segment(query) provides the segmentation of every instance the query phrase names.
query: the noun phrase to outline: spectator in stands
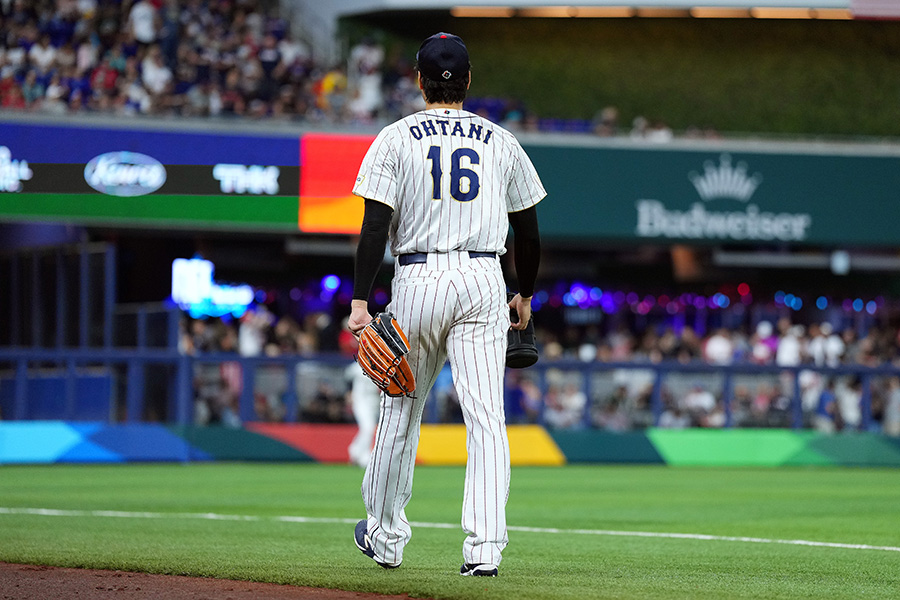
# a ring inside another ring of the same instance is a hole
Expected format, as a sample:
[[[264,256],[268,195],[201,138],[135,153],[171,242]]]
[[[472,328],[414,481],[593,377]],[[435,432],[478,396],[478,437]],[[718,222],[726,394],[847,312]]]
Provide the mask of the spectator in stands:
[[[245,99],[242,91],[240,87],[240,71],[236,68],[232,68],[226,75],[224,86],[220,96],[221,108],[219,114],[226,115],[241,116],[245,114],[247,109]]]
[[[351,422],[347,414],[347,408],[342,394],[338,393],[332,384],[326,380],[321,380],[318,385],[317,390],[310,402],[302,409],[301,421],[312,423],[340,423]]]
[[[798,373],[798,383],[800,387],[801,405],[805,415],[813,413],[817,410],[817,408],[821,394],[826,384],[826,378],[819,372],[807,369],[804,369]]]
[[[872,367],[878,366],[881,361],[881,356],[884,352],[880,335],[880,331],[876,328],[872,326],[858,342],[857,350],[856,363]]]
[[[756,364],[770,364],[774,359],[778,343],[778,338],[774,334],[774,329],[771,323],[767,321],[762,321],[757,324],[755,333],[750,341],[751,349],[750,361]]]
[[[606,106],[595,115],[593,125],[593,131],[595,135],[602,137],[612,137],[618,135],[618,131],[619,127],[618,123],[619,115],[618,109],[614,106]]]
[[[648,382],[643,389],[638,390],[636,394],[630,394],[626,402],[626,412],[632,429],[645,429],[654,426],[655,415],[651,406],[651,400],[653,388],[653,384]]]
[[[141,79],[152,100],[153,111],[162,112],[167,105],[167,95],[171,93],[174,88],[173,82],[174,76],[170,68],[165,64],[160,47],[156,44],[149,47],[145,57],[141,62]]]
[[[242,356],[257,356],[263,353],[268,335],[268,330],[274,320],[273,315],[263,305],[258,305],[244,314],[241,318],[238,333],[238,350]]]
[[[727,418],[726,415],[724,401],[721,399],[717,399],[713,409],[710,411],[699,420],[698,425],[705,428],[721,428],[725,426]]]
[[[731,332],[725,328],[719,328],[708,338],[704,341],[702,351],[704,360],[710,364],[727,365],[733,362],[735,351]]]
[[[632,126],[628,136],[633,140],[645,140],[648,132],[649,124],[648,120],[642,116],[636,116],[632,121]]]
[[[526,417],[526,422],[531,423],[538,423],[541,417],[543,405],[542,393],[536,381],[533,378],[527,377],[521,380],[521,387],[523,391],[522,402]]]
[[[683,429],[691,426],[691,419],[682,409],[677,402],[667,402],[666,407],[660,416],[658,425],[660,428],[675,429]]]
[[[132,5],[128,18],[128,26],[138,43],[145,47],[150,45],[156,42],[159,19],[156,8],[149,0],[139,0]]]
[[[22,95],[26,108],[31,109],[40,109],[45,95],[45,86],[38,78],[36,70],[30,70],[26,76],[21,88]]]
[[[813,416],[813,426],[815,430],[824,433],[833,433],[838,429],[839,417],[834,389],[834,384],[833,380],[829,380],[824,387],[818,399],[815,412]]]
[[[750,421],[753,402],[753,398],[748,385],[735,385],[733,393],[733,397],[731,403],[731,408],[732,422],[734,426],[739,427],[747,425]]]
[[[778,325],[780,336],[776,343],[775,363],[780,366],[799,366],[806,354],[806,350],[803,338],[805,334],[805,328],[801,325],[793,325],[789,319],[780,319]]]
[[[383,104],[382,87],[382,68],[384,60],[384,49],[372,37],[367,37],[351,49],[348,62],[347,75],[348,94],[350,98],[348,109],[353,118],[360,121],[369,123]]]
[[[896,377],[891,377],[888,386],[888,393],[885,405],[882,428],[883,433],[892,436],[900,436],[900,378]]]
[[[327,121],[338,121],[344,117],[347,97],[347,81],[346,70],[343,65],[335,65],[323,75],[316,80],[315,89],[317,97],[316,106]]]
[[[690,419],[693,425],[702,425],[713,411],[716,407],[716,398],[706,386],[700,382],[695,382],[680,403],[685,412]]]
[[[630,360],[635,343],[634,336],[625,323],[620,322],[609,334],[606,341],[611,350],[611,360],[616,361],[621,361]]]
[[[44,33],[36,44],[32,45],[28,53],[28,58],[30,63],[34,68],[31,72],[42,75],[47,75],[51,70],[55,62],[57,51],[55,47],[51,45],[50,36]]]
[[[77,64],[77,55],[75,49],[71,40],[67,40],[58,49],[56,53],[54,67],[55,67],[54,72],[58,72],[74,66]]]
[[[513,424],[527,422],[524,397],[525,393],[521,384],[524,375],[517,371],[510,371],[504,379],[504,404],[507,423]]]
[[[840,336],[844,346],[843,361],[848,363],[857,364],[859,363],[861,355],[861,349],[857,334],[854,328],[850,327],[845,327]]]
[[[767,382],[763,382],[758,385],[750,408],[750,413],[746,422],[747,426],[764,427],[768,425],[768,415],[770,408],[774,403],[777,393],[775,386]]]
[[[223,425],[231,427],[240,427],[241,423],[239,412],[240,399],[243,389],[243,368],[239,361],[224,361],[219,364],[219,375],[222,382],[218,408],[219,419]],[[218,352],[237,353],[238,335],[234,327],[222,325],[219,329]],[[256,412],[262,420],[277,420],[268,418],[269,414]]]
[[[628,395],[626,386],[620,385],[614,390],[613,395],[606,399],[592,404],[590,417],[592,425],[600,429],[611,431],[625,431],[631,429],[631,424],[628,413],[625,408],[628,402]]]
[[[269,341],[266,345],[265,350],[266,354],[270,356],[276,356],[284,354],[294,354],[298,352],[297,339],[300,332],[300,327],[296,320],[290,316],[286,315],[279,318],[276,322]]]
[[[676,348],[676,354],[675,358],[679,361],[685,363],[698,359],[702,356],[702,341],[695,331],[693,327],[685,325],[682,329],[678,344]]]
[[[90,72],[98,62],[100,54],[100,44],[98,36],[92,30],[81,34],[76,38],[75,42],[77,49],[75,67],[76,71],[84,73]]]
[[[69,91],[63,81],[59,71],[55,71],[51,77],[47,87],[43,101],[43,111],[54,114],[63,114],[66,110],[66,101]]]
[[[4,108],[10,108],[16,110],[24,110],[28,107],[25,101],[25,96],[22,95],[22,89],[18,83],[13,82],[13,84],[5,88],[3,92],[3,97],[0,101],[0,105]]]
[[[841,378],[835,386],[835,393],[837,412],[840,418],[840,426],[837,428],[842,431],[854,431],[858,430],[862,419],[861,408],[861,401],[862,389],[861,380],[856,376],[849,378]]]
[[[117,94],[117,81],[120,73],[110,64],[110,58],[108,54],[102,57],[99,63],[91,72],[89,81],[91,90],[93,90],[92,100],[97,108],[103,108],[109,105],[110,100]]]
[[[662,121],[660,120],[654,120],[647,128],[643,138],[650,142],[657,143],[668,143],[674,138],[674,134],[671,128]]]
[[[845,342],[841,336],[835,333],[832,324],[828,322],[823,322],[820,326],[822,340],[813,352],[815,364],[822,366],[837,367],[842,363],[846,348]]]
[[[574,383],[568,382],[564,383],[550,383],[544,399],[543,420],[544,424],[553,429],[576,429],[582,427],[584,422],[584,411],[586,403],[586,398],[584,394]]]
[[[122,43],[118,43],[110,49],[107,54],[109,61],[109,65],[119,73],[120,75],[124,73],[126,69],[128,58],[125,53]]]

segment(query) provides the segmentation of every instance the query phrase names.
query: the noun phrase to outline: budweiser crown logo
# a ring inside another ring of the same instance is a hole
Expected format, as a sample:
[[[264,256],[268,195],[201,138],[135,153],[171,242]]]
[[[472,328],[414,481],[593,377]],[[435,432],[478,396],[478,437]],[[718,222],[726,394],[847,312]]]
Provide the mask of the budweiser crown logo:
[[[722,153],[718,166],[711,161],[704,162],[704,175],[693,172],[688,176],[699,194],[704,201],[720,198],[731,198],[744,202],[748,201],[762,181],[762,176],[758,173],[748,177],[746,163],[741,162],[733,167],[730,155]]]

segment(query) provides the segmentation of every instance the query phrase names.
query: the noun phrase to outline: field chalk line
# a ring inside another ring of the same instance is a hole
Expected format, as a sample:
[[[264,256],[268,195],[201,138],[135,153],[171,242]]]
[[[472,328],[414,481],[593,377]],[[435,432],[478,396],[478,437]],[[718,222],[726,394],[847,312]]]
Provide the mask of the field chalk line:
[[[157,519],[182,519],[226,521],[264,522],[268,521],[294,523],[335,524],[355,524],[359,519],[288,516],[262,517],[264,516],[209,513],[182,513],[136,512],[105,510],[69,510],[38,508],[16,508],[0,507],[0,515],[22,515],[70,517]],[[626,537],[661,538],[769,544],[777,544],[859,550],[870,550],[900,552],[900,547],[797,540],[734,536],[723,536],[700,534],[632,531],[544,528],[509,526],[510,531],[529,533],[550,534],[565,534]],[[414,527],[438,529],[459,529],[459,524],[411,522]]]

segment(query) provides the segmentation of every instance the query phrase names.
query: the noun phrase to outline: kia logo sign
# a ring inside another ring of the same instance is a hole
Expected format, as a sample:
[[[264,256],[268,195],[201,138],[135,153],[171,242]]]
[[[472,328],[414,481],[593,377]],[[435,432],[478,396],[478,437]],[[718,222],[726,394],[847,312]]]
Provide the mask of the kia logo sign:
[[[94,189],[104,194],[127,197],[149,194],[159,189],[166,182],[166,171],[164,166],[152,157],[139,153],[123,151],[101,154],[87,163],[84,174],[86,182]]]

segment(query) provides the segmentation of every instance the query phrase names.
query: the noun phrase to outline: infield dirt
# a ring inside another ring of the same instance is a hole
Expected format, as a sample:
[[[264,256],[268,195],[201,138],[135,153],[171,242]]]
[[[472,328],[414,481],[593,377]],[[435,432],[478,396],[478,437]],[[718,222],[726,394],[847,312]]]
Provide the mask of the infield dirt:
[[[264,583],[169,575],[14,564],[0,562],[0,600],[250,600],[409,600],[409,595],[385,595]]]

